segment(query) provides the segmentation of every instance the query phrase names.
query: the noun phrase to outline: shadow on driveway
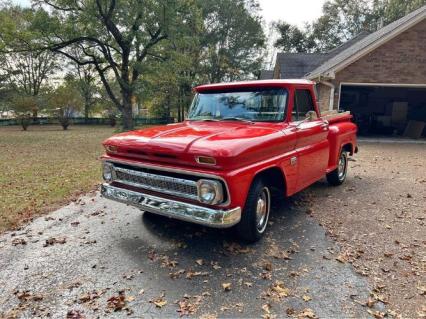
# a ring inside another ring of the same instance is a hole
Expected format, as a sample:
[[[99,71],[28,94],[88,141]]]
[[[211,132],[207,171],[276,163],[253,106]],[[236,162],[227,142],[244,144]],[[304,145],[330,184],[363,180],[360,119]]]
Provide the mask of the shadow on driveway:
[[[90,317],[122,317],[124,312],[136,317],[177,317],[181,308],[193,316],[212,315],[219,317],[258,317],[268,313],[282,317],[292,317],[311,310],[317,317],[367,317],[366,309],[358,303],[365,303],[370,290],[365,279],[354,273],[350,265],[341,263],[335,260],[340,248],[327,237],[323,229],[307,213],[301,199],[303,194],[275,205],[267,234],[264,239],[254,245],[246,246],[236,242],[233,230],[215,230],[141,212],[136,209],[95,196],[86,197],[45,217],[39,218],[21,230],[0,236],[0,316],[15,314],[19,317],[46,316],[64,318],[69,310]],[[113,312],[106,301],[112,296],[117,296],[122,289],[127,297],[127,309]],[[48,246],[45,240],[66,238],[66,243],[55,242]],[[22,291],[27,291],[28,297],[22,297]],[[22,239],[26,244],[19,244],[17,239]],[[223,285],[230,288],[225,292]]]

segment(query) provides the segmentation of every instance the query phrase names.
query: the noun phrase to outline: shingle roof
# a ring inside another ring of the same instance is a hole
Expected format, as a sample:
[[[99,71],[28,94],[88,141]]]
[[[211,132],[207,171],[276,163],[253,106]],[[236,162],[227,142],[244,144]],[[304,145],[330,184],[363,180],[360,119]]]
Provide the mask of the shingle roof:
[[[307,77],[312,79],[329,71],[332,70],[341,63],[352,57],[356,54],[360,53],[374,46],[378,41],[391,35],[398,30],[404,30],[412,24],[420,21],[426,17],[426,5],[393,22],[373,33],[365,37],[349,46],[347,46],[337,54],[333,56],[324,63],[316,67],[313,71],[306,75]]]
[[[272,70],[261,70],[259,78],[259,80],[272,79],[273,79],[274,71]]]
[[[277,62],[280,67],[280,78],[284,79],[297,78],[301,78],[307,73],[313,70],[325,60],[327,56],[326,54],[316,53],[277,53]]]
[[[280,77],[283,79],[297,78],[301,78],[322,64],[322,63],[331,58],[363,38],[368,35],[369,32],[363,31],[354,38],[335,48],[326,53],[277,53],[277,62],[280,67]]]

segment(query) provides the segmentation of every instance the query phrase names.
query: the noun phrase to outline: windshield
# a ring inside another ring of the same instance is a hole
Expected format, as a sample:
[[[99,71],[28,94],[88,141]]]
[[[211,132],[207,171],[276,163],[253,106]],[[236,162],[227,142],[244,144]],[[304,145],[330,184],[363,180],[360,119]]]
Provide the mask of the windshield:
[[[282,121],[284,118],[287,99],[287,91],[284,89],[271,88],[252,91],[218,92],[205,92],[199,93],[195,96],[188,115],[188,120],[242,120],[271,122]]]

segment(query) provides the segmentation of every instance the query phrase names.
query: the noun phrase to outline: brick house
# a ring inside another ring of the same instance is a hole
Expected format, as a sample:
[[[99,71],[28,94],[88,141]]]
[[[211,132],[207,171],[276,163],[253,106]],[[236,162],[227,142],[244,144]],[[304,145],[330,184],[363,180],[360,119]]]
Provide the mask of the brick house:
[[[354,115],[355,121],[359,124],[361,132],[367,133],[390,134],[402,133],[407,129],[407,125],[417,124],[417,131],[421,126],[426,127],[426,5],[417,10],[371,34],[364,32],[340,46],[326,53],[278,53],[274,70],[261,73],[261,78],[307,78],[316,82],[318,99],[322,110],[350,110]]]

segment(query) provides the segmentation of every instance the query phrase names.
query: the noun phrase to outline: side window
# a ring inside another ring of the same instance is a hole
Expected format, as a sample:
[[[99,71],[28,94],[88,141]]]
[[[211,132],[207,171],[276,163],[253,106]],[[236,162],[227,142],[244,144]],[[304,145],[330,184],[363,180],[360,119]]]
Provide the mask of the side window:
[[[293,109],[292,116],[293,121],[300,121],[305,119],[306,118],[306,114],[310,111],[314,111],[315,113],[315,109],[310,91],[305,89],[296,89],[294,99],[294,105]]]

